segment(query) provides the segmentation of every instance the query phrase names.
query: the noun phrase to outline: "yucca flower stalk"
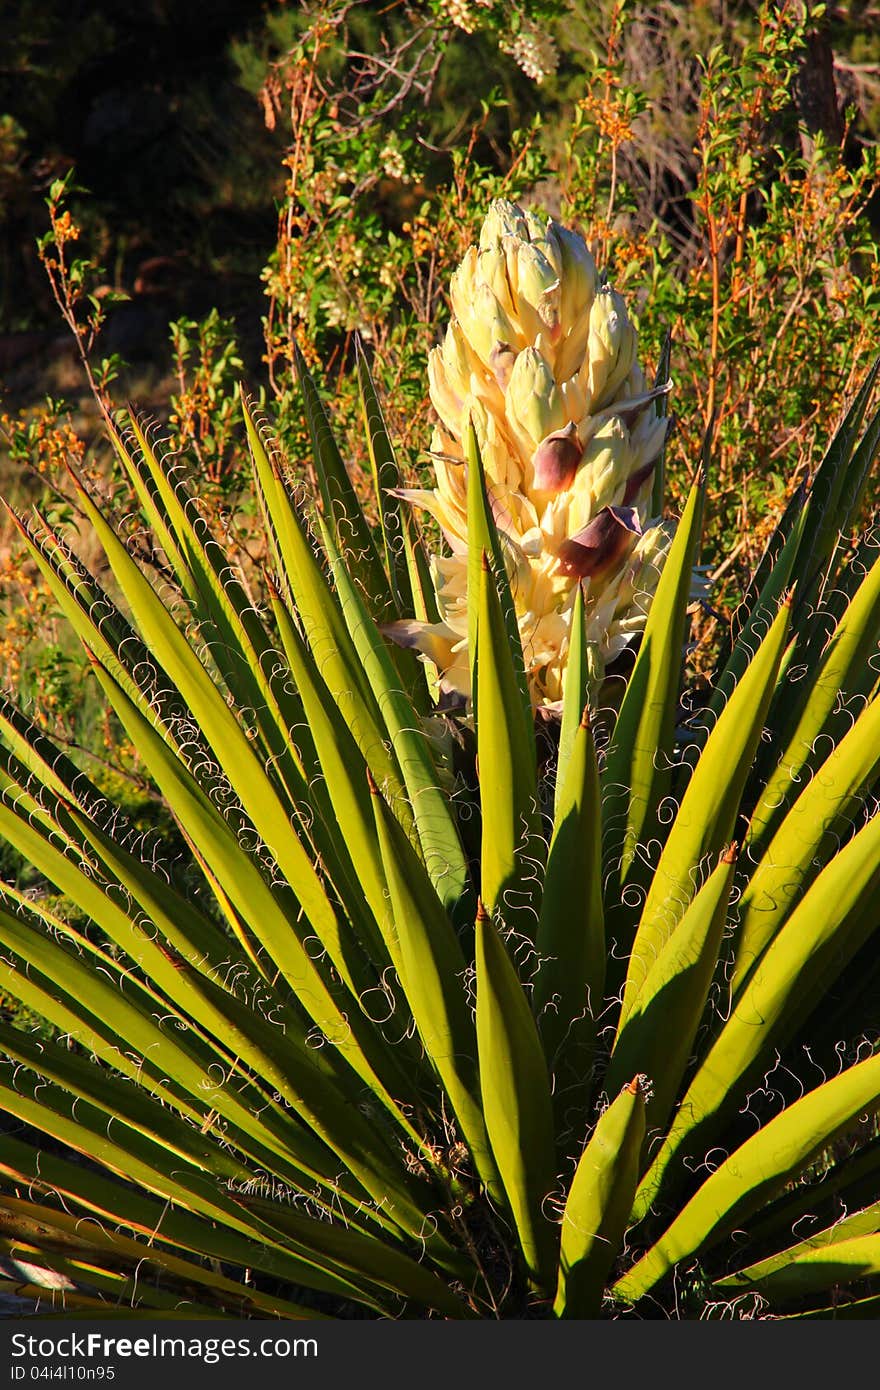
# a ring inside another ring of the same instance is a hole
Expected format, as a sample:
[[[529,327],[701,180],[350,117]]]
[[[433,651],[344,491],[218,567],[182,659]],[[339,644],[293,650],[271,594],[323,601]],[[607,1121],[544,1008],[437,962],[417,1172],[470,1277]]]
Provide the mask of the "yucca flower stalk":
[[[26,892],[12,873],[0,886],[0,991],[20,1012],[0,1019],[0,1283],[69,1309],[263,1317],[833,1317],[877,1313],[880,1260],[880,973],[876,948],[880,883],[879,545],[875,529],[857,530],[880,427],[867,413],[879,368],[870,373],[809,485],[795,494],[744,597],[708,702],[690,722],[680,676],[692,574],[700,543],[705,476],[696,479],[668,550],[619,708],[595,718],[587,589],[575,585],[557,757],[538,758],[534,689],[476,430],[465,433],[470,709],[449,715],[424,664],[382,638],[387,623],[430,614],[434,591],[367,364],[358,362],[380,527],[367,523],[306,365],[296,364],[320,490],[311,498],[245,401],[254,486],[271,566],[258,593],[205,523],[194,483],[132,417],[112,437],[153,548],[130,551],[99,497],[77,478],[79,505],[108,559],[117,602],[39,513],[17,521],[105,696],[180,831],[173,847],[144,839],[86,773],[9,697],[0,702],[0,835],[40,878]]]
[[[439,524],[450,553],[431,557],[440,621],[396,623],[387,630],[397,640],[420,650],[438,667],[443,688],[470,697],[466,438],[474,430],[511,588],[532,703],[561,710],[576,590],[582,588],[590,659],[596,678],[642,628],[670,537],[657,515],[663,486],[659,473],[667,421],[661,411],[670,383],[663,381],[649,389],[637,358],[637,338],[621,295],[599,280],[592,255],[580,235],[500,198],[486,216],[477,246],[471,247],[451,282],[452,319],[442,343],[429,356],[430,395],[440,420],[431,444],[437,486],[400,492],[402,498],[428,511]]]

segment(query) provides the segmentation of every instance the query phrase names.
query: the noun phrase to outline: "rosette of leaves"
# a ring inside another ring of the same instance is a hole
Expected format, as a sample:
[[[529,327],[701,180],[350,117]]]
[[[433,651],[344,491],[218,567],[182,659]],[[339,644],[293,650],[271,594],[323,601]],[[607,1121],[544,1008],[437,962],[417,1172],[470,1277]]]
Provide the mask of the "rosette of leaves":
[[[4,1281],[69,1309],[254,1316],[572,1317],[749,1315],[836,1316],[876,1311],[880,1224],[877,906],[880,875],[878,646],[880,569],[874,532],[849,545],[880,432],[880,416],[864,423],[876,370],[851,408],[810,486],[794,497],[741,605],[708,702],[688,715],[679,671],[703,505],[700,479],[691,488],[616,717],[591,706],[583,602],[578,595],[557,751],[547,760],[539,749],[505,566],[473,434],[466,439],[473,730],[438,713],[423,664],[381,637],[389,620],[436,617],[420,537],[396,492],[401,481],[365,362],[360,375],[381,525],[375,534],[364,519],[310,377],[299,367],[321,496],[305,497],[249,410],[246,424],[271,566],[259,593],[206,526],[190,482],[133,418],[114,441],[152,538],[154,569],[130,551],[84,484],[78,496],[113,573],[115,601],[38,514],[19,523],[111,706],[180,829],[174,851],[138,837],[95,785],[9,698],[2,706],[0,835],[36,869],[52,895],[4,883],[0,903],[0,989],[23,1009],[1,1023],[0,1255]]]

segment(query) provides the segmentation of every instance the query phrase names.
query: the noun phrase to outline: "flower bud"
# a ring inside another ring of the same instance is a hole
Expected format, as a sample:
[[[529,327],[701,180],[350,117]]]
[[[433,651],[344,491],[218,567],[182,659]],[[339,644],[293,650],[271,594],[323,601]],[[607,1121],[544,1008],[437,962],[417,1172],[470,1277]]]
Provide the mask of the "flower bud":
[[[542,440],[533,457],[534,487],[538,490],[554,496],[570,488],[584,453],[574,423],[570,422],[564,428],[549,435]]]
[[[476,355],[470,351],[467,341],[458,321],[453,318],[448,327],[441,346],[442,362],[450,388],[463,400],[468,393],[471,374],[479,364]]]
[[[590,331],[588,349],[590,387],[594,411],[612,401],[617,390],[627,378],[634,363],[638,337],[628,317],[624,299],[618,292],[605,288],[596,295],[590,311]]]
[[[489,286],[483,283],[476,283],[473,287],[472,300],[466,305],[459,303],[456,307],[459,320],[472,348],[483,364],[490,367],[493,348],[500,342],[511,344],[517,342],[518,335],[512,322],[499,303]]]
[[[576,535],[563,542],[558,551],[558,571],[564,575],[581,579],[600,579],[620,564],[632,546],[634,538],[641,535],[641,526],[635,509],[620,507],[605,507]]]
[[[528,224],[531,242],[542,254],[552,267],[555,275],[558,279],[562,274],[562,260],[558,242],[550,233],[550,223],[529,210],[525,215]]]
[[[480,232],[479,245],[481,250],[500,245],[503,237],[512,236],[528,241],[529,237],[529,229],[526,217],[518,206],[505,199],[495,199],[491,205]]]
[[[571,422],[578,424],[588,415],[589,401],[576,373],[568,379],[562,381],[560,388],[568,417]]]
[[[512,421],[530,440],[529,454],[533,453],[539,442],[548,435],[563,427],[566,422],[564,405],[551,370],[543,356],[534,348],[528,347],[518,355],[511,374],[506,395],[507,410]]]
[[[563,329],[569,329],[558,345],[555,363],[555,373],[560,381],[570,380],[578,384],[580,393],[585,400],[591,400],[588,389],[587,373],[583,370],[590,332],[589,312],[585,310],[579,319],[569,328],[570,320],[563,313]]]
[[[508,278],[506,254],[499,243],[479,252],[477,274],[479,281],[488,284],[505,313],[514,318],[517,312]]]
[[[551,220],[548,231],[558,247],[562,289],[561,313],[564,324],[574,326],[589,312],[596,294],[597,282],[597,273],[594,260],[585,241],[576,233]]]
[[[490,360],[489,364],[498,385],[503,391],[507,389],[516,359],[517,353],[508,342],[496,342],[490,354]]]
[[[614,619],[625,624],[636,625],[631,629],[638,632],[643,626],[650,600],[656,589],[662,567],[671,542],[671,535],[668,524],[660,524],[646,530],[636,542],[618,586]]]
[[[627,480],[623,498],[623,506],[629,506],[635,502],[643,488],[647,486],[653,476],[657,460],[652,459],[631,474]]]
[[[435,409],[441,418],[449,422],[457,422],[468,394],[467,381],[462,379],[458,373],[450,373],[446,368],[441,348],[433,348],[428,355],[428,378],[430,399]]]
[[[545,332],[552,343],[558,339],[561,327],[559,304],[560,298],[560,284],[558,275],[551,264],[538,247],[529,243],[519,243],[508,248],[507,265],[518,317],[533,339],[537,332]]]
[[[613,418],[604,422],[585,446],[579,490],[583,490],[583,503],[594,513],[620,499],[627,479],[632,471],[634,460],[627,430],[618,419]]]
[[[466,253],[461,263],[452,276],[450,282],[450,295],[453,311],[459,321],[464,322],[466,312],[472,304],[477,280],[478,250],[472,245]]]

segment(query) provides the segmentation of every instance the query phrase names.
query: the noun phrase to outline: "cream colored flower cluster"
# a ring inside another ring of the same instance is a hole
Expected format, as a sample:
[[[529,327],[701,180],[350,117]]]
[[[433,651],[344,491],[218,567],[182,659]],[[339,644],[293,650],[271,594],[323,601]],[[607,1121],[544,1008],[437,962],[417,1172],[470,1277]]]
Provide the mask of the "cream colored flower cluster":
[[[552,38],[542,27],[525,20],[519,32],[511,41],[500,41],[501,50],[510,54],[526,76],[540,86],[548,76],[555,74],[559,64],[559,53]]]
[[[583,583],[590,643],[598,672],[642,629],[669,539],[666,527],[649,517],[654,470],[667,427],[656,406],[669,385],[650,391],[636,359],[637,338],[620,294],[599,284],[593,259],[581,236],[502,199],[491,206],[476,246],[471,247],[451,282],[452,321],[429,363],[430,395],[440,420],[433,437],[436,488],[403,491],[403,497],[432,513],[440,525],[450,553],[431,557],[442,622],[394,624],[394,637],[417,648],[438,666],[444,688],[469,696],[466,477],[462,443],[473,420],[482,455],[491,502],[507,560],[534,705],[555,707],[563,696],[573,604],[578,583]]]

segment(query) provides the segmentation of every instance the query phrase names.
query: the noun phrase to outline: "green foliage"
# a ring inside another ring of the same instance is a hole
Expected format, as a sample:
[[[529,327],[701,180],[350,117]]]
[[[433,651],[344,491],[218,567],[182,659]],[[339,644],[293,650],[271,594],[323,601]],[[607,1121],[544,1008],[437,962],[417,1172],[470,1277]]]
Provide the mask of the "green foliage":
[[[0,718],[0,837],[39,872],[38,890],[24,894],[9,877],[0,899],[0,989],[21,1011],[0,1029],[8,1062],[0,1081],[7,1133],[0,1155],[4,1248],[66,1278],[66,1308],[128,1302],[143,1316],[177,1309],[235,1316],[699,1316],[716,1308],[798,1317],[871,1300],[875,1267],[877,1146],[868,1120],[880,1106],[877,990],[853,991],[846,982],[872,975],[880,865],[876,743],[876,535],[853,550],[821,539],[846,532],[880,433],[863,390],[832,444],[806,507],[824,499],[822,525],[788,524],[784,583],[761,582],[744,608],[724,705],[683,725],[679,641],[703,499],[696,483],[617,717],[602,703],[577,724],[571,713],[590,685],[582,653],[567,702],[561,788],[546,732],[524,722],[522,672],[505,622],[510,596],[473,439],[470,445],[477,721],[434,704],[429,671],[386,647],[376,620],[414,605],[413,567],[385,576],[304,364],[299,366],[319,485],[309,495],[248,404],[244,416],[272,574],[262,583],[205,527],[193,483],[133,419],[114,442],[152,544],[124,543],[93,493],[77,479],[77,502],[106,554],[120,607],[39,517],[20,524],[31,554],[81,641],[85,658],[175,821],[177,843],[144,838],[113,802],[11,702]],[[394,456],[365,363],[360,368],[370,452],[393,482]],[[777,837],[729,850],[769,794]],[[815,775],[802,785],[798,731],[808,727]],[[807,1247],[791,1231],[805,1209],[817,1220]],[[659,717],[638,718],[632,701],[648,690]],[[840,709],[850,709],[851,734],[835,734]],[[784,852],[784,902],[772,876]],[[478,854],[469,822],[481,817]],[[649,767],[669,773],[658,790]]]
[[[174,446],[194,453],[206,480],[225,493],[236,491],[242,483],[236,470],[237,450],[236,443],[241,424],[237,386],[243,366],[235,340],[235,324],[213,310],[200,323],[184,318],[173,323],[170,329],[177,389],[170,401],[170,423],[175,432]]]

